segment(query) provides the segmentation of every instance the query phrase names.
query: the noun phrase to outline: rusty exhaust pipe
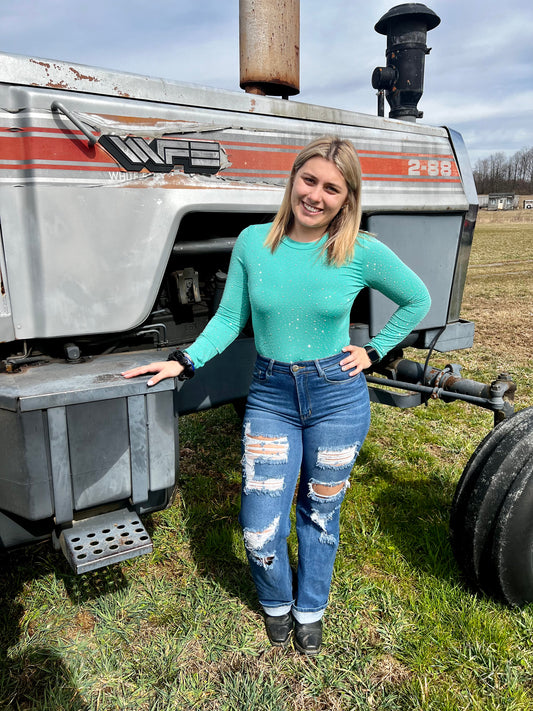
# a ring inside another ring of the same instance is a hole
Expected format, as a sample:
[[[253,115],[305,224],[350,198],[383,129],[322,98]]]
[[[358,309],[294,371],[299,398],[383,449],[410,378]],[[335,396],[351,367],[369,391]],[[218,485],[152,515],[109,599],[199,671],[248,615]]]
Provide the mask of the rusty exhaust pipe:
[[[300,27],[299,0],[239,0],[240,85],[247,93],[278,96],[285,98],[299,93],[299,57]]]

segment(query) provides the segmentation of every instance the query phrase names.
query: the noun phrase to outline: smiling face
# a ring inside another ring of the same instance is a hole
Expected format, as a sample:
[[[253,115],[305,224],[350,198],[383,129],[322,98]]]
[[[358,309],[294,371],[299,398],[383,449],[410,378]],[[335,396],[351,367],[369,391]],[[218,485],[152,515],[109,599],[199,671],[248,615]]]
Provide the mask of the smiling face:
[[[316,156],[307,160],[301,168],[296,173],[291,193],[291,206],[294,220],[289,235],[293,239],[300,241],[313,241],[323,236],[326,232],[331,222],[345,203],[348,195],[348,187],[342,174],[333,162],[322,157]]]

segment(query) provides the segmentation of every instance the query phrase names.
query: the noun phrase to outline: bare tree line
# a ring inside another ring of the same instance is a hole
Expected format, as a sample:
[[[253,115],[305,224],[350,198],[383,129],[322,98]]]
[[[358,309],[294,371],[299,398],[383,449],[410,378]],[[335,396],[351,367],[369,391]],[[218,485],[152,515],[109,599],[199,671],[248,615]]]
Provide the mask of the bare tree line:
[[[533,194],[533,147],[520,149],[512,156],[508,157],[502,152],[497,152],[485,158],[478,159],[474,166],[473,172],[478,194],[499,193],[506,192],[520,194]]]

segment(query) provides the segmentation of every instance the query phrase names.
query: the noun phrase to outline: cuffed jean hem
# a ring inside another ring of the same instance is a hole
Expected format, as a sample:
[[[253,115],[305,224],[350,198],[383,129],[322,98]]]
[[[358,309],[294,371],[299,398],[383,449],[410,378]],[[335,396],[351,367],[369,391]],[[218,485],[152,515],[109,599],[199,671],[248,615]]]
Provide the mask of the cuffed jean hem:
[[[293,608],[292,604],[287,604],[274,607],[267,607],[263,605],[263,610],[266,615],[275,617],[284,615],[290,613]]]
[[[265,614],[273,617],[282,616],[291,612],[295,620],[301,624],[307,624],[315,622],[321,619],[324,615],[325,609],[317,611],[298,611],[291,605],[281,605],[276,607],[268,607],[262,606]]]
[[[298,623],[303,624],[309,624],[318,621],[324,616],[325,608],[318,611],[298,611],[293,606],[292,610],[292,614],[294,618]]]

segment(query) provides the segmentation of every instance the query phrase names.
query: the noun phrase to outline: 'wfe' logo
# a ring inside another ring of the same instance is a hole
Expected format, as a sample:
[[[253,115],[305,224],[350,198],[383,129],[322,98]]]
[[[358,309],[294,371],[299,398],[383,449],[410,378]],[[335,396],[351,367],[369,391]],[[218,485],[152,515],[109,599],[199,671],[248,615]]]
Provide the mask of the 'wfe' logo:
[[[100,144],[125,170],[138,172],[145,168],[151,172],[170,172],[176,167],[180,167],[186,173],[215,174],[221,169],[220,156],[220,145],[214,141],[193,141],[171,138],[161,138],[153,139],[150,143],[142,137],[131,137],[123,138],[112,135],[105,135],[98,140]]]

